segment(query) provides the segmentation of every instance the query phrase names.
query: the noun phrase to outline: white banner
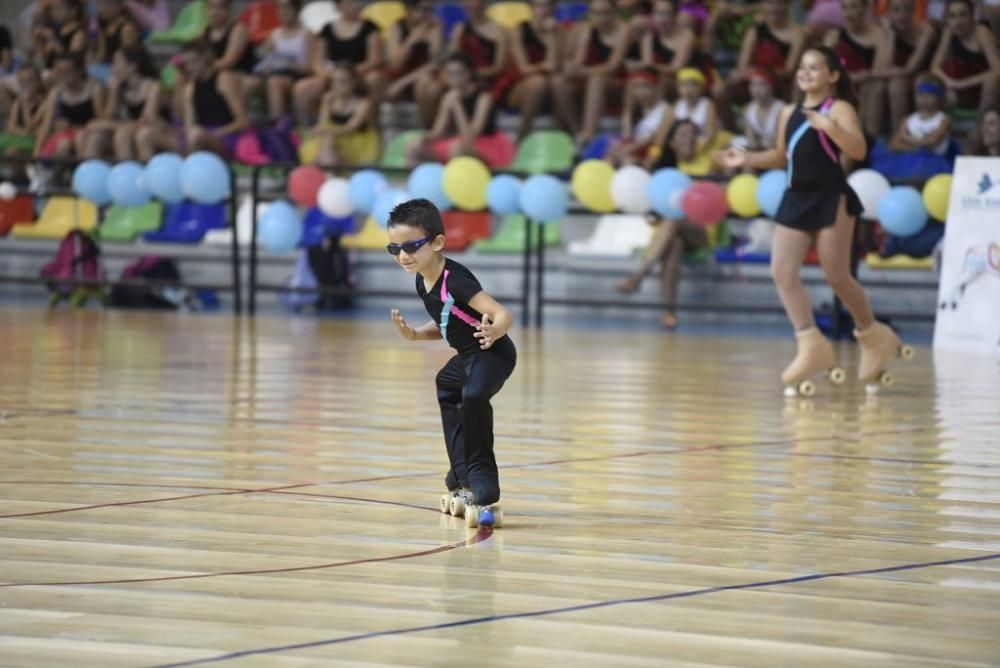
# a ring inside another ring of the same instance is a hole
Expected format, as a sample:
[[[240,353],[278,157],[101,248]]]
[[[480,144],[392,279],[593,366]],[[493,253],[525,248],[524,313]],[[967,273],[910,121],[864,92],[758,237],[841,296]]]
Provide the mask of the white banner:
[[[934,343],[935,349],[990,353],[1000,356],[1000,158],[960,157],[956,162],[946,223]]]

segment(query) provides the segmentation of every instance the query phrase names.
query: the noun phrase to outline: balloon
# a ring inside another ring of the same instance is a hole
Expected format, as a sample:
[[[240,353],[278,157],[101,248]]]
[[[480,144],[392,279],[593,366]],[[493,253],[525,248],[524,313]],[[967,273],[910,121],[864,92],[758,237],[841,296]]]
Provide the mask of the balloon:
[[[187,198],[202,204],[215,204],[230,196],[230,175],[228,167],[224,161],[216,154],[205,151],[200,151],[190,155],[184,160],[181,172],[181,190]]]
[[[670,219],[681,219],[685,215],[681,204],[684,192],[693,184],[691,178],[679,170],[672,168],[662,168],[653,173],[647,188],[652,209],[660,216]]]
[[[106,162],[99,160],[87,160],[79,165],[74,172],[72,180],[72,189],[79,196],[99,206],[107,204],[112,200],[108,191],[107,183],[111,168]]]
[[[754,175],[745,173],[735,176],[728,184],[726,190],[727,201],[731,210],[738,215],[744,218],[751,218],[758,215],[761,211],[757,197],[758,178]]]
[[[372,212],[372,216],[381,227],[386,228],[392,211],[396,206],[413,198],[411,194],[404,190],[392,188],[381,192],[376,199]]]
[[[908,186],[899,186],[891,188],[878,204],[878,220],[883,229],[892,236],[905,237],[910,236],[922,230],[928,220],[928,214],[920,194],[915,188]]]
[[[5,200],[12,200],[17,194],[17,190],[13,183],[5,181],[0,184],[0,199]]]
[[[785,170],[769,170],[758,179],[756,193],[757,204],[762,212],[770,218],[775,218],[787,187],[787,174]]]
[[[863,208],[862,217],[870,219],[876,219],[880,201],[890,191],[890,185],[887,179],[879,172],[869,169],[862,169],[852,173],[848,178],[848,183],[854,190],[861,201]]]
[[[378,194],[389,187],[388,180],[379,172],[370,169],[359,171],[352,175],[349,181],[349,190],[351,203],[354,210],[365,215],[370,214]]]
[[[288,194],[293,202],[301,208],[314,208],[317,204],[317,198],[319,190],[326,180],[325,174],[318,168],[312,165],[304,165],[295,168],[290,172],[287,183]]]
[[[926,182],[923,191],[923,201],[927,210],[933,218],[942,222],[946,220],[949,205],[952,182],[953,178],[951,174],[944,173],[936,175]]]
[[[648,191],[648,186],[652,176],[644,169],[635,165],[627,165],[618,169],[611,181],[611,193],[613,201],[620,210],[626,213],[641,214],[647,213],[652,208]]]
[[[694,183],[683,196],[683,207],[686,215],[691,222],[699,225],[708,226],[721,221],[728,211],[725,190],[717,183],[709,181],[700,181]]]
[[[440,210],[451,208],[451,202],[444,190],[443,182],[444,174],[444,167],[436,163],[425,163],[420,165],[411,172],[407,185],[409,192],[416,198],[425,198],[432,202]]]
[[[346,179],[338,178],[328,178],[321,186],[318,193],[318,207],[324,214],[333,218],[344,218],[354,213],[350,195],[350,185]]]
[[[606,213],[614,211],[616,207],[611,192],[611,184],[615,174],[614,170],[610,163],[600,160],[586,160],[578,165],[573,171],[571,182],[573,194],[587,208],[595,212]]]
[[[505,216],[520,213],[520,192],[523,185],[519,179],[510,175],[498,175],[492,179],[487,189],[487,202],[492,212],[500,216]]]
[[[184,160],[178,155],[173,153],[161,153],[150,159],[145,168],[145,177],[146,187],[152,195],[166,203],[174,204],[183,201],[184,195],[181,189],[181,172]]]
[[[473,211],[483,210],[487,205],[486,191],[491,177],[489,170],[484,163],[475,158],[467,156],[460,156],[449,161],[443,172],[443,188],[447,196],[459,209]]]
[[[107,188],[113,202],[118,205],[125,207],[135,207],[144,205],[150,200],[150,193],[141,187],[139,182],[143,174],[143,166],[137,162],[127,161],[116,164],[110,171],[107,182]]]
[[[558,221],[565,217],[569,204],[569,194],[566,185],[560,180],[553,176],[546,174],[539,174],[531,177],[522,186],[519,199],[521,208],[528,217],[538,222],[549,222]]]
[[[280,200],[272,203],[263,213],[257,222],[257,228],[258,240],[263,247],[274,253],[287,253],[295,249],[302,235],[303,229],[302,219],[298,211],[292,204],[285,200]]]

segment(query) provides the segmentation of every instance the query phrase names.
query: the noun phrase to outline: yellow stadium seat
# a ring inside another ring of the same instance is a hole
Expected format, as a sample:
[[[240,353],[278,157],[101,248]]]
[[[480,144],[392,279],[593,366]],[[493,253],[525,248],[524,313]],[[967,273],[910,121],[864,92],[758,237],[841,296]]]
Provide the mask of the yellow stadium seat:
[[[46,204],[35,224],[18,224],[11,231],[12,236],[20,238],[50,238],[61,239],[69,232],[75,229],[86,231],[93,230],[97,225],[97,208],[92,202],[72,197],[52,197]]]
[[[530,21],[532,17],[532,9],[528,2],[512,1],[496,2],[487,8],[487,16],[494,21],[507,28],[512,28],[524,22]]]
[[[377,1],[367,5],[362,12],[362,17],[369,20],[378,25],[383,36],[387,34],[393,25],[405,17],[406,13],[406,8],[403,2],[396,0],[377,0]]]
[[[341,245],[345,248],[359,250],[384,250],[389,241],[386,230],[377,224],[373,217],[367,217],[361,230],[354,234],[343,237]]]
[[[880,257],[877,253],[872,252],[867,255],[864,262],[872,269],[890,269],[926,270],[930,271],[933,270],[933,258],[929,257],[923,258],[916,258],[906,255],[896,255],[891,257],[885,258]]]

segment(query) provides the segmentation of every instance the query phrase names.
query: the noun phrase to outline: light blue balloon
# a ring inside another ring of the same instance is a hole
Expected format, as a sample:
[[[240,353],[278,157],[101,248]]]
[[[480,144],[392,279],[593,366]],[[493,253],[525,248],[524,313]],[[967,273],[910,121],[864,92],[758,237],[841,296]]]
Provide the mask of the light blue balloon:
[[[547,174],[539,174],[531,177],[525,182],[521,189],[519,199],[521,210],[531,219],[541,222],[553,222],[562,220],[566,215],[569,205],[569,192],[566,184],[554,176]]]
[[[506,216],[521,213],[520,196],[522,184],[519,179],[510,175],[503,174],[492,177],[487,189],[487,197],[488,205],[492,212],[499,216]]]
[[[759,180],[756,193],[759,206],[766,216],[773,218],[777,213],[787,187],[787,174],[785,170],[770,170],[761,176]]]
[[[216,154],[205,151],[199,151],[187,157],[183,162],[181,173],[181,189],[186,198],[201,204],[216,204],[227,198],[230,194],[231,190],[229,169],[224,161]]]
[[[376,198],[381,192],[389,188],[388,180],[379,172],[374,170],[363,170],[352,175],[349,181],[349,196],[354,210],[365,215],[372,213]]]
[[[150,194],[139,184],[143,174],[143,167],[139,162],[127,161],[115,165],[110,171],[107,181],[107,188],[113,202],[118,205],[125,207],[137,207],[146,204],[150,198]]]
[[[303,222],[298,210],[286,200],[278,200],[269,205],[257,222],[257,234],[260,245],[272,252],[282,254],[290,252],[296,248],[303,234]]]
[[[654,172],[647,186],[647,191],[652,210],[662,217],[670,219],[681,219],[685,217],[682,205],[683,196],[692,183],[691,177],[675,168],[663,168]]]
[[[928,214],[921,195],[915,188],[908,186],[895,186],[878,202],[878,220],[883,229],[889,234],[899,237],[908,237],[920,232],[928,222]]]
[[[400,189],[390,188],[391,189],[381,191],[377,196],[371,214],[375,220],[381,227],[386,228],[392,211],[396,206],[414,198],[409,192]]]
[[[436,163],[423,163],[411,172],[407,185],[409,191],[414,198],[425,198],[432,202],[438,209],[443,210],[451,208],[451,202],[444,190],[443,183],[444,166]]]
[[[99,160],[88,160],[78,165],[74,172],[72,180],[72,189],[80,197],[90,201],[99,206],[110,204],[111,198],[108,188],[108,178],[112,169],[106,162]]]
[[[147,164],[145,170],[145,176],[146,186],[152,195],[166,203],[173,204],[183,201],[184,195],[181,186],[181,173],[184,161],[179,155],[172,153],[162,153],[153,157]]]

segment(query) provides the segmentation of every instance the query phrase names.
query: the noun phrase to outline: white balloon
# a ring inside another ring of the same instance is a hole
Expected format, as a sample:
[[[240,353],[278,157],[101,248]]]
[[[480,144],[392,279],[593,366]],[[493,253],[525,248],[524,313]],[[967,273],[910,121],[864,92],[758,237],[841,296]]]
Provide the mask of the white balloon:
[[[15,186],[10,182],[6,182],[0,183],[0,199],[5,200],[10,200],[14,198],[17,194],[17,190]]]
[[[328,178],[318,191],[318,207],[324,214],[333,218],[343,218],[351,215],[353,211],[350,195],[349,183],[346,179],[338,178]]]
[[[635,165],[627,165],[618,169],[612,180],[611,187],[612,198],[616,205],[622,212],[636,214],[644,214],[651,210],[651,205],[648,193],[648,184],[651,178],[649,172]]]
[[[889,191],[891,187],[887,179],[880,173],[871,169],[861,169],[851,174],[848,178],[848,183],[854,190],[860,199],[863,206],[862,218],[876,220],[878,216],[878,205],[880,201]]]

